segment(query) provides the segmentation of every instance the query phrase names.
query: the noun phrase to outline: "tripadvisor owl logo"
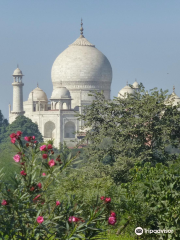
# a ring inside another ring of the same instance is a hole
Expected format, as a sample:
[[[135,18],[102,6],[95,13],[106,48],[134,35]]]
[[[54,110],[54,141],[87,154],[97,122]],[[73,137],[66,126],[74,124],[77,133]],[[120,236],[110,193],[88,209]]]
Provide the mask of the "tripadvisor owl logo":
[[[143,233],[143,229],[141,227],[137,227],[135,230],[136,235],[142,235]]]

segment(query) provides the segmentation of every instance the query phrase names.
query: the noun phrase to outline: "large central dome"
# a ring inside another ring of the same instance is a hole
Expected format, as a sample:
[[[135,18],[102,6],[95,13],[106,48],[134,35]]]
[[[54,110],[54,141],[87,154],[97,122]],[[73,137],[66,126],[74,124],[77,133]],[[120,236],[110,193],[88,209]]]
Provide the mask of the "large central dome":
[[[80,37],[59,55],[54,62],[52,67],[51,76],[53,85],[53,89],[63,86],[70,90],[73,99],[77,98],[77,92],[82,91],[82,99],[83,101],[83,95],[87,100],[88,96],[87,91],[92,90],[104,90],[105,97],[110,100],[110,88],[112,80],[112,69],[110,63],[104,54],[102,53],[92,44],[84,37],[82,32],[83,28],[81,28],[81,33]],[[76,92],[75,96],[73,93]]]
[[[54,62],[51,73],[52,81],[54,86],[59,86],[62,80],[62,83],[67,82],[76,81],[74,82],[80,81],[84,83],[89,82],[106,82],[111,83],[112,79],[112,69],[110,64],[106,56],[97,49],[85,38],[81,35],[78,39],[59,55]]]

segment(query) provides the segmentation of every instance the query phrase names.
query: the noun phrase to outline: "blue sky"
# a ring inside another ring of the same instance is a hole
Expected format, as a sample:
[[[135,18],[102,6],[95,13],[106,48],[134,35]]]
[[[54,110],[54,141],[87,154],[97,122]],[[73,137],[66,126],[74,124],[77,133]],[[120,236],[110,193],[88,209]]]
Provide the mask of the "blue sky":
[[[12,74],[18,64],[24,75],[24,84],[23,93],[24,101],[26,101],[31,90],[35,88],[38,81],[40,88],[44,89],[49,99],[52,93],[51,72],[51,68],[54,61],[58,55],[80,36],[80,21],[82,16],[84,25],[84,36],[100,50],[110,61],[113,71],[113,79],[111,87],[111,99],[118,94],[118,91],[126,85],[126,81],[132,84],[136,77],[138,82],[142,82],[147,90],[157,87],[159,89],[167,90],[171,93],[174,84],[176,94],[180,97],[180,1],[178,0],[76,0],[33,0],[29,1],[19,0],[0,1],[0,71],[1,75],[0,80],[1,85],[0,92],[0,108],[4,116],[8,119],[8,104],[12,102]]]

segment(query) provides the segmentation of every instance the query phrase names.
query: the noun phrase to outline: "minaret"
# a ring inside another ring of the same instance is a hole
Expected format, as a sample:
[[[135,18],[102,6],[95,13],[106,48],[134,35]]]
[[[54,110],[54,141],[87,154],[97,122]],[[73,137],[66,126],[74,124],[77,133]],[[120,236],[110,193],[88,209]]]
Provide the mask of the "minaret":
[[[23,89],[24,83],[22,81],[22,77],[25,75],[23,75],[21,70],[20,70],[17,65],[17,69],[15,69],[15,70],[12,76],[13,76],[13,84],[12,82],[13,88],[13,110],[14,111],[10,112],[18,115],[22,115],[24,114],[23,107]]]

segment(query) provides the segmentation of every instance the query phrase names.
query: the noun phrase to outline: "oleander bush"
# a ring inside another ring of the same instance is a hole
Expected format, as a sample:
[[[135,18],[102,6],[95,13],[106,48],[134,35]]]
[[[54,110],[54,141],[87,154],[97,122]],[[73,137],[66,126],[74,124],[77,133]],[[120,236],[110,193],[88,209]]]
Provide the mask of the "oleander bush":
[[[62,174],[72,163],[76,156],[72,159],[70,154],[66,159],[62,160],[59,155],[55,157],[52,144],[40,145],[38,143],[34,136],[25,136],[24,139],[26,142],[25,146],[21,139],[22,132],[17,130],[17,133],[13,133],[10,135],[12,144],[17,148],[17,153],[14,155],[13,159],[19,169],[19,173],[15,175],[14,184],[5,183],[1,180],[0,188],[1,188],[0,196],[1,200],[0,213],[0,235],[1,239],[6,239],[7,236],[10,239],[55,239],[103,239],[99,235],[103,230],[99,227],[105,224],[114,225],[116,222],[116,214],[111,209],[111,198],[105,197],[97,198],[95,204],[89,208],[88,214],[83,212],[83,204],[74,204],[73,196],[70,196],[67,201],[61,201],[61,195],[58,196],[50,195],[50,187],[58,181],[58,176]],[[60,188],[60,182],[58,182]]]

